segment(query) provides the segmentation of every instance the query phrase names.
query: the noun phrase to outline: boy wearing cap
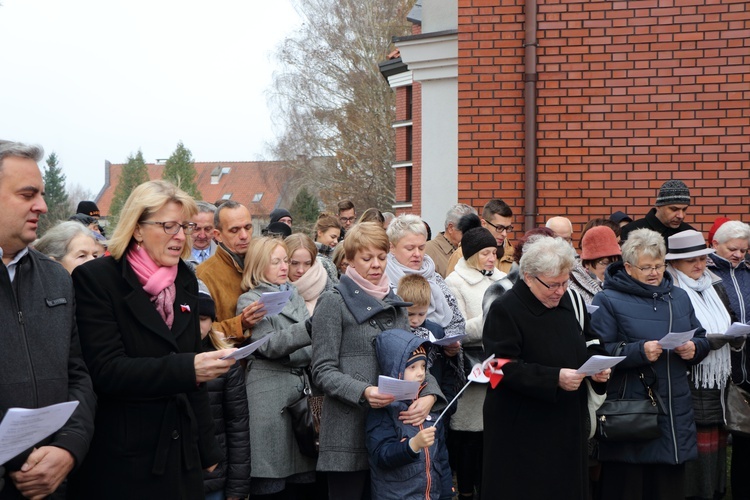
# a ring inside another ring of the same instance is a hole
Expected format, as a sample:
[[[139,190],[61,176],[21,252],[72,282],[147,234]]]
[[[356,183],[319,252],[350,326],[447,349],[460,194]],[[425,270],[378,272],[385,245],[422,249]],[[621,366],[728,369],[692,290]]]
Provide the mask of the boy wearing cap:
[[[441,498],[441,487],[444,482],[444,476],[449,469],[442,434],[432,423],[438,417],[434,413],[429,415],[422,425],[416,426],[404,424],[399,418],[399,413],[408,408],[409,402],[396,401],[383,408],[370,409],[366,421],[367,443],[371,476],[371,496],[380,500],[399,500],[415,498],[436,499]],[[386,330],[376,337],[375,344],[381,374],[409,381],[417,381],[421,384],[420,391],[424,386],[427,356],[424,345],[429,342],[404,330]],[[451,498],[451,492],[445,492],[444,497]]]
[[[621,234],[621,242],[626,241],[630,232],[638,229],[647,228],[657,232],[663,236],[665,244],[668,250],[668,237],[680,232],[695,228],[684,222],[686,212],[691,202],[691,197],[688,187],[680,180],[668,180],[661,186],[653,208],[648,212],[644,218],[636,220],[622,227]]]

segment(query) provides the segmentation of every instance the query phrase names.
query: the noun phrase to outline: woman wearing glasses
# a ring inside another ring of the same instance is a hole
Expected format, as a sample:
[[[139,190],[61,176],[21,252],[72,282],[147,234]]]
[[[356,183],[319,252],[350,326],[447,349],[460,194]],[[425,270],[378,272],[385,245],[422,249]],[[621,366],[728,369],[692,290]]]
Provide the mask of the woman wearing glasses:
[[[223,457],[216,442],[205,382],[227,372],[234,361],[219,359],[234,350],[226,349],[202,354],[198,312],[198,285],[195,276],[181,259],[190,256],[191,247],[188,238],[195,225],[189,221],[197,210],[195,203],[187,194],[166,181],[150,181],[137,187],[125,203],[116,229],[109,243],[110,256],[90,261],[76,268],[72,275],[76,292],[77,320],[82,350],[98,399],[94,436],[87,456],[69,487],[72,498],[203,498],[203,469],[212,470]]]
[[[582,237],[581,245],[582,249],[580,262],[571,270],[571,283],[570,287],[581,295],[586,303],[590,304],[595,294],[601,291],[604,278],[605,271],[610,264],[621,260],[621,250],[617,242],[616,236],[612,229],[603,225],[590,228]]]
[[[602,463],[601,488],[602,499],[685,499],[685,462],[696,459],[698,455],[691,393],[687,377],[690,366],[700,362],[709,353],[709,345],[687,293],[674,285],[673,279],[665,270],[665,245],[662,235],[648,229],[640,229],[630,233],[622,248],[623,262],[614,263],[607,268],[603,290],[594,297],[593,304],[599,306],[592,316],[592,328],[603,338],[607,352],[627,357],[616,368],[608,389],[608,399],[647,399],[647,393],[641,377],[658,393],[662,412],[658,418],[661,435],[655,439],[632,442],[600,441],[599,458]],[[684,332],[696,329],[692,340],[673,349],[663,349],[659,341],[670,332]]]
[[[525,244],[520,262],[520,277],[513,287],[495,300],[489,308],[483,330],[483,342],[487,355],[513,360],[503,366],[504,377],[496,388],[488,388],[483,409],[484,433],[482,498],[525,498],[586,499],[588,490],[588,421],[586,376],[575,372],[592,354],[605,354],[598,336],[591,332],[588,314],[582,311],[583,329],[567,290],[571,270],[576,262],[575,251],[568,242],[558,237],[534,237]],[[610,373],[609,368],[590,377],[594,390],[603,395]]]

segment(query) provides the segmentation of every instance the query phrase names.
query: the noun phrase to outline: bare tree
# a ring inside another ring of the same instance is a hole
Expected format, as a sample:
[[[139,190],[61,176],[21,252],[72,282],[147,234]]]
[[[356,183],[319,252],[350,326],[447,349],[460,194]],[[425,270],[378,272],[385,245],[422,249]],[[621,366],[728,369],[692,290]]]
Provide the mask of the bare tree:
[[[394,160],[395,144],[392,127],[395,110],[394,94],[379,73],[378,62],[385,60],[392,47],[392,36],[409,34],[410,27],[405,15],[415,0],[295,0],[293,4],[305,23],[300,29],[281,44],[276,56],[283,68],[274,75],[272,100],[276,108],[275,117],[283,132],[272,148],[276,157],[287,161],[298,174],[297,179],[331,208],[339,199],[352,198],[362,207],[390,207],[394,199],[394,173],[391,166]]]

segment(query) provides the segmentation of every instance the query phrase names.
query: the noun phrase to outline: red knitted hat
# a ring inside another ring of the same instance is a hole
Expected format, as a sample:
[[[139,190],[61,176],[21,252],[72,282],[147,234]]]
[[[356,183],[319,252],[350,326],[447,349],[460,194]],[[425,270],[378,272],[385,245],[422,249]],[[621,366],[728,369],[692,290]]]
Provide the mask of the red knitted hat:
[[[615,255],[621,255],[621,249],[617,242],[616,236],[613,230],[606,226],[596,226],[589,229],[585,234],[582,240],[582,247],[581,260],[594,260]]]
[[[708,246],[712,246],[713,239],[716,232],[722,225],[731,219],[724,217],[719,217],[715,219],[715,220],[708,234]]]

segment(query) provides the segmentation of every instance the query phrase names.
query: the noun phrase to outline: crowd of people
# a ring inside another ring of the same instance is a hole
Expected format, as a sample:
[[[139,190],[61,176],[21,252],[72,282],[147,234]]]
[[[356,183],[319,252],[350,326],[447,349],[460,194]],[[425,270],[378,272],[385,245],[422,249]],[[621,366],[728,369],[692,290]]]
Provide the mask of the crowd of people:
[[[718,217],[707,240],[684,220],[692,200],[686,184],[672,179],[660,186],[652,211],[635,221],[621,211],[590,220],[579,239],[563,214],[523,234],[514,231],[514,210],[500,199],[490,200],[480,212],[463,203],[448,208],[443,230],[434,235],[419,216],[386,214],[372,207],[359,214],[351,200],[339,202],[336,214],[322,214],[310,235],[295,231],[292,213],[276,208],[258,237],[248,208],[232,200],[216,205],[194,199],[167,181],[148,181],[131,192],[112,234],[105,238],[94,203],[83,202],[76,215],[36,237],[37,220],[45,211],[39,147],[5,142],[0,143],[0,255],[0,311],[7,329],[0,341],[7,362],[0,364],[0,413],[12,407],[38,408],[65,401],[79,401],[73,415],[60,430],[0,466],[0,498],[58,498],[357,499],[712,499],[724,496],[730,474],[733,498],[750,498],[750,437],[725,430],[727,389],[733,384],[750,390],[750,361],[744,339],[722,335],[735,322],[748,323],[750,302],[750,225]],[[658,410],[654,435],[638,440],[615,440],[597,432],[596,408],[604,401],[650,399]],[[577,369],[594,355],[623,357],[621,363],[586,374]],[[414,387],[411,397],[399,401],[381,385],[381,375]],[[472,369],[490,358],[502,361],[502,372],[484,371],[498,377],[490,386]],[[669,332],[689,332],[689,339],[669,349],[661,344]],[[266,297],[289,296],[277,314],[267,312]],[[233,358],[238,349],[262,341],[260,347],[239,362]],[[734,448],[728,472],[727,445]]]

